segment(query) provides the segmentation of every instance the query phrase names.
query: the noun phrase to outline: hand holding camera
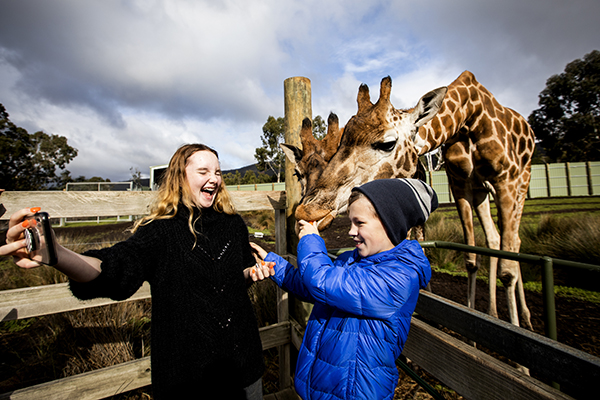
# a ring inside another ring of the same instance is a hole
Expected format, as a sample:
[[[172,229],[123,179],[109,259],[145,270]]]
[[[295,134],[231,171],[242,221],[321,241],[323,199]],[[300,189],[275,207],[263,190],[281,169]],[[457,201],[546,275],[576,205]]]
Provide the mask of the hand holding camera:
[[[48,213],[40,212],[40,207],[21,210],[12,215],[10,221],[6,239],[7,244],[0,247],[0,255],[13,255],[16,264],[23,268],[31,268],[39,266],[40,264],[53,265],[57,264],[57,248],[53,232],[50,225]]]

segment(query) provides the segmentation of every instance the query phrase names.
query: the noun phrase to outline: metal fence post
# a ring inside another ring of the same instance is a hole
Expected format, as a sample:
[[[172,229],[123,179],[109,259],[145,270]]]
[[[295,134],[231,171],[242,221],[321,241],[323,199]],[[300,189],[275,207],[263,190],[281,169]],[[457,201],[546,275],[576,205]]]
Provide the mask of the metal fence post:
[[[554,287],[553,276],[553,260],[549,257],[543,257],[542,281],[543,279],[542,289],[544,305],[544,315],[545,333],[547,337],[557,341],[557,333],[555,309]]]

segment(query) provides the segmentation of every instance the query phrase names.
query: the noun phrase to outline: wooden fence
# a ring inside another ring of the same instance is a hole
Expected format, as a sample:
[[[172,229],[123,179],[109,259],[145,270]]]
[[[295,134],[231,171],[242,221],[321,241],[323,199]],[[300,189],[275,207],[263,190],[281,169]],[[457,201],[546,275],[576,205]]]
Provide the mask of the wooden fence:
[[[467,399],[497,399],[514,398],[537,399],[567,399],[571,398],[553,387],[524,374],[439,329],[443,326],[529,368],[548,382],[556,382],[571,389],[577,396],[593,392],[600,377],[600,359],[541,336],[422,291],[403,354],[440,381]],[[153,192],[4,192],[0,197],[0,202],[6,211],[0,219],[6,220],[13,212],[25,206],[41,206],[54,217],[68,217],[146,214]],[[147,357],[114,366],[2,394],[0,399],[69,399],[98,399],[150,385],[150,363]],[[105,299],[82,302],[72,297],[65,283],[39,287],[0,291],[0,319],[6,321],[106,305],[115,302]],[[280,356],[280,398],[293,394],[291,390],[290,345],[299,349],[303,334],[301,325],[289,316],[287,294],[278,289],[278,324],[259,329],[264,349],[278,347]],[[295,264],[295,257],[286,253],[285,217],[286,201],[285,192],[233,192],[232,197],[239,211],[260,210],[274,210],[276,223],[276,251]],[[149,288],[145,284],[129,301],[150,298]]]

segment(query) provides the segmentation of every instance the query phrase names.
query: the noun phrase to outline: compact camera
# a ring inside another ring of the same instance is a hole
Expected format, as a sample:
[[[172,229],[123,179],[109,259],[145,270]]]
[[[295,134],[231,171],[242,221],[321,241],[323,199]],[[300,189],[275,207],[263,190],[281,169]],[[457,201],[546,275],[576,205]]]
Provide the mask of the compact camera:
[[[32,260],[51,266],[57,264],[57,258],[55,238],[50,224],[48,212],[38,212],[32,217],[28,218],[29,226],[24,232],[27,245],[27,250]]]

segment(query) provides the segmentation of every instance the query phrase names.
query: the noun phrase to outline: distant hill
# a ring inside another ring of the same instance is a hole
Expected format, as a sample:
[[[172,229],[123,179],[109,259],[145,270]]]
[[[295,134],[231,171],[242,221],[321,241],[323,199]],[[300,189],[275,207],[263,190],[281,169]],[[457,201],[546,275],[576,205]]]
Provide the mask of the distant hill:
[[[265,173],[270,176],[274,176],[275,174],[270,170],[263,171],[259,171],[257,168],[257,164],[254,164],[235,169],[227,170],[223,170],[222,173],[224,175],[229,173],[233,173],[234,175],[238,170],[242,178],[247,171],[252,171],[257,175],[260,173]]]

